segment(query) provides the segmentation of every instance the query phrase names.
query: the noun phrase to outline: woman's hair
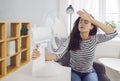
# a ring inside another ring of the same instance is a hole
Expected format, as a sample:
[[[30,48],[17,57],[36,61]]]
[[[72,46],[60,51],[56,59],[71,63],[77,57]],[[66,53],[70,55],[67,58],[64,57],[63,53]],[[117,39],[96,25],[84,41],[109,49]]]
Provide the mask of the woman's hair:
[[[78,17],[74,23],[72,33],[71,31],[70,37],[70,41],[68,47],[68,51],[71,50],[76,51],[74,50],[80,49],[79,45],[80,47],[80,41],[81,43],[82,39],[80,35],[80,32],[78,28],[80,17]],[[94,29],[90,30],[89,35],[95,35],[97,32],[97,28],[93,23],[92,26],[93,24],[93,28]]]

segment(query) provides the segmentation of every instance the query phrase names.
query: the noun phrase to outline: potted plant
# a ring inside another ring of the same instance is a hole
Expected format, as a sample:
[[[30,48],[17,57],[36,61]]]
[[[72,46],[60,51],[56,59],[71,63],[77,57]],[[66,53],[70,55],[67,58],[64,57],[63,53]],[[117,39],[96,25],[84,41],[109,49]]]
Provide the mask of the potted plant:
[[[116,25],[114,21],[106,21],[105,24],[112,27],[112,28],[116,28]]]

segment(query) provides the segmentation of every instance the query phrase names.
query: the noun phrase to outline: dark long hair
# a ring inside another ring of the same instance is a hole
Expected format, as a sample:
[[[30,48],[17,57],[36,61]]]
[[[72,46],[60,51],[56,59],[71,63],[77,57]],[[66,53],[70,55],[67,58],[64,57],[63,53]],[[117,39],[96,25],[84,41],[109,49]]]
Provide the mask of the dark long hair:
[[[68,47],[68,51],[71,50],[76,51],[74,50],[80,49],[79,45],[80,47],[80,41],[81,43],[82,39],[80,35],[80,32],[78,28],[80,17],[78,17],[74,23],[72,33],[71,31],[70,37],[70,41]],[[92,26],[93,24],[93,28],[94,29],[90,30],[89,35],[95,35],[97,32],[97,28],[93,23]]]

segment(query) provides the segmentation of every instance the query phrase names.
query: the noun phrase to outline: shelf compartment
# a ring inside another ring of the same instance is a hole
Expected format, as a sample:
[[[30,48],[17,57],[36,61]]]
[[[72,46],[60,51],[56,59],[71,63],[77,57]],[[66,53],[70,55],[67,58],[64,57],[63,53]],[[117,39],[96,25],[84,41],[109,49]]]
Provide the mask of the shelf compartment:
[[[6,60],[4,59],[6,58],[1,58],[0,56],[0,61]]]
[[[30,34],[30,30],[29,32],[30,28],[30,23],[28,22],[21,22],[21,36],[29,35]]]
[[[25,38],[21,38],[21,49],[31,48],[30,47],[29,37],[23,37]]]
[[[19,38],[20,37],[7,37],[7,41],[11,41]]]
[[[0,78],[1,78],[6,75],[6,64],[5,60],[1,61],[0,62]]]
[[[4,42],[0,42],[0,58],[5,58],[6,56],[6,43]]]
[[[20,23],[18,22],[11,22],[10,25],[9,29],[10,28],[8,31],[10,31],[10,35],[6,38],[12,37],[10,38],[15,37],[20,37]]]
[[[0,22],[0,41],[5,40],[6,36],[6,32],[5,34],[6,30],[6,22]]]
[[[11,55],[10,56],[8,53],[7,58],[10,58],[11,57],[19,54],[19,52],[17,52]]]
[[[20,52],[20,48],[19,39],[14,39],[16,40],[8,41],[7,42],[7,56],[8,56],[11,55],[9,56],[16,54],[14,53]]]
[[[15,55],[7,59],[7,74],[14,71],[19,68],[20,64],[20,59],[19,55]]]
[[[0,40],[0,44],[2,42],[4,42],[4,40]]]
[[[25,64],[25,63],[30,61],[30,51],[28,50],[21,52],[21,57],[20,55],[21,61],[21,65]]]
[[[23,35],[25,36],[21,36],[21,38],[29,37],[29,35]]]
[[[21,49],[21,53],[22,52],[29,50],[29,48],[23,48],[25,49]]]

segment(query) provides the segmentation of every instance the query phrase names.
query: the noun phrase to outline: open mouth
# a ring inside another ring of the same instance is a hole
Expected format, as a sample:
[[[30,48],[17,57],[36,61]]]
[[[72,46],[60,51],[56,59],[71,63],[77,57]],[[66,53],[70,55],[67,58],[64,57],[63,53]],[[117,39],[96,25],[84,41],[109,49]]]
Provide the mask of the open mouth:
[[[83,29],[84,28],[86,27],[79,27]]]

